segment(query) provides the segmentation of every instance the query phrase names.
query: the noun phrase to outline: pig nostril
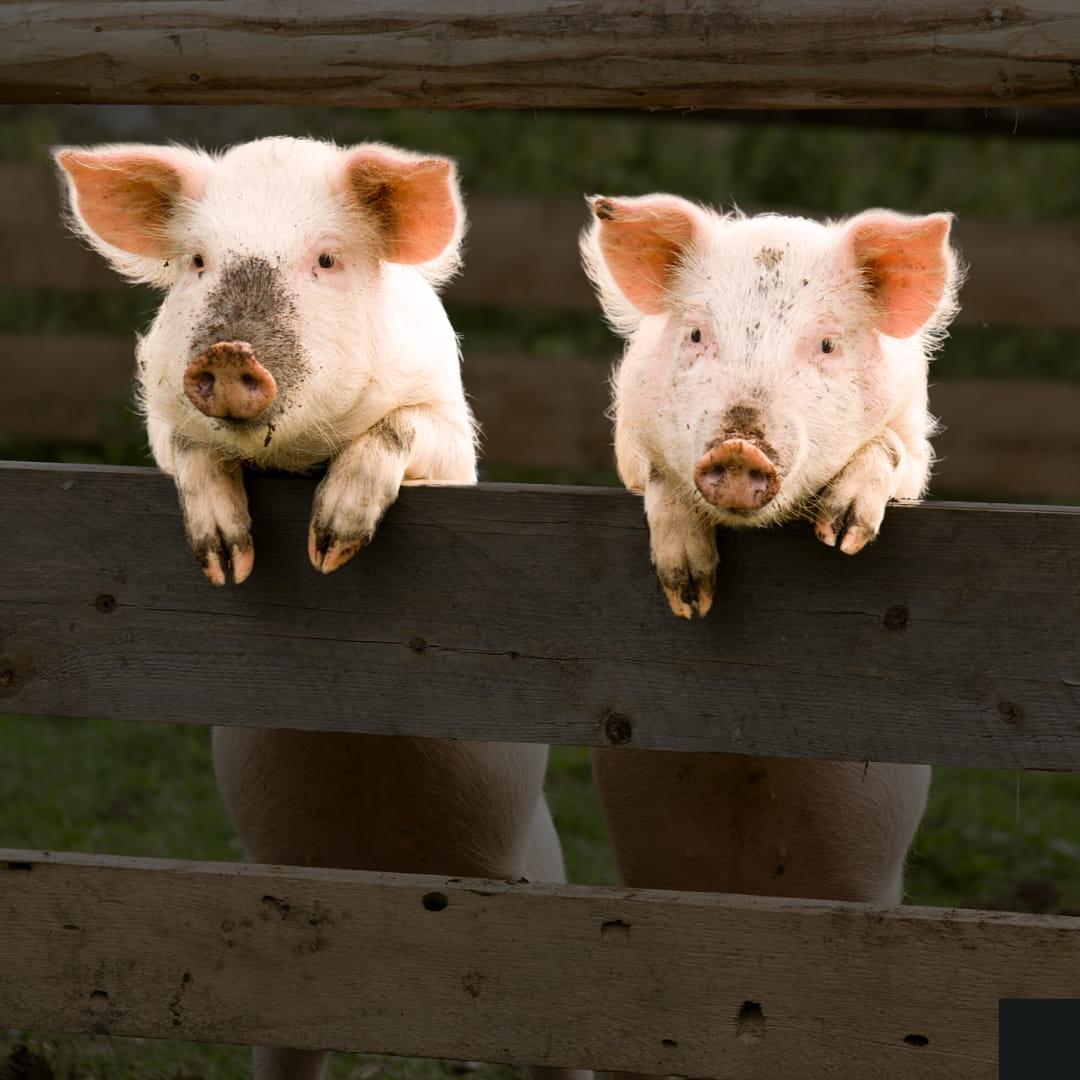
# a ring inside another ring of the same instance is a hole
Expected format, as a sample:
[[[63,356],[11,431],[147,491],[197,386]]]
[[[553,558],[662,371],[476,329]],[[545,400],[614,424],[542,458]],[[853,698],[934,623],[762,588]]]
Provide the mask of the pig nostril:
[[[749,472],[749,477],[753,484],[763,486],[765,485],[765,476],[759,469],[751,469]]]
[[[209,397],[214,388],[215,382],[215,377],[213,373],[207,372],[203,372],[198,377],[196,381],[196,388],[198,393],[204,397]]]
[[[253,375],[246,373],[240,376],[244,386],[252,391],[258,387],[258,381]]]

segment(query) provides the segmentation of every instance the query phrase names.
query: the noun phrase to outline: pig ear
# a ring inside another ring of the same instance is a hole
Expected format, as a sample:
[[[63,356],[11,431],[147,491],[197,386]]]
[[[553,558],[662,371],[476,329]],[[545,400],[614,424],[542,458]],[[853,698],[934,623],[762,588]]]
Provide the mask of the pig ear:
[[[883,210],[871,210],[857,216],[847,224],[845,239],[875,298],[879,309],[878,329],[888,336],[902,338],[916,334],[942,312],[951,308],[957,278],[956,259],[948,241],[952,219],[952,214],[938,213],[926,216],[909,216]]]
[[[383,257],[393,263],[424,264],[436,261],[455,260],[464,228],[464,217],[455,164],[445,157],[419,157],[382,145],[361,147],[349,153],[345,168],[346,195],[364,214],[374,221],[380,237]]]
[[[666,195],[652,195],[639,198],[610,198],[598,195],[588,200],[596,220],[593,227],[583,240],[582,246],[587,268],[597,284],[606,308],[612,306],[604,294],[604,282],[597,263],[599,259],[617,288],[636,311],[648,316],[667,311],[674,272],[697,240],[705,221],[705,214],[694,205],[678,197]]]
[[[201,197],[212,162],[207,155],[180,147],[127,145],[92,148],[60,148],[53,155],[66,181],[74,227],[120,270],[129,277],[152,278],[154,274],[131,255],[156,264],[170,253],[169,228],[184,201]]]

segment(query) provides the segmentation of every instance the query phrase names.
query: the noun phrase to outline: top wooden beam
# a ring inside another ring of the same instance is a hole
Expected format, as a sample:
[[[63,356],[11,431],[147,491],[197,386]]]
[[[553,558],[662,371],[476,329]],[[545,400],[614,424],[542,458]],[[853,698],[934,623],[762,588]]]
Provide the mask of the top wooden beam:
[[[353,0],[291,0],[254,5],[237,0],[119,0],[108,2],[33,0],[0,5],[0,100],[9,102],[270,104],[440,108],[859,108],[976,107],[1080,104],[1080,17],[1072,0],[1037,0],[1024,6],[981,0],[815,0],[678,0],[644,5],[632,0],[426,0],[358,4]]]

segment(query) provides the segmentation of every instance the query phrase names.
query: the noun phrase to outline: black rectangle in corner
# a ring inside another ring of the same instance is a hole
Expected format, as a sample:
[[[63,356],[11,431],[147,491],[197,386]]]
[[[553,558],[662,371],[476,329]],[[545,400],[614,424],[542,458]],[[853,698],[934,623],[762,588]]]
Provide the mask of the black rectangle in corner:
[[[1077,1080],[1080,1076],[1080,998],[1074,999],[1000,999],[999,1004],[999,1080]]]

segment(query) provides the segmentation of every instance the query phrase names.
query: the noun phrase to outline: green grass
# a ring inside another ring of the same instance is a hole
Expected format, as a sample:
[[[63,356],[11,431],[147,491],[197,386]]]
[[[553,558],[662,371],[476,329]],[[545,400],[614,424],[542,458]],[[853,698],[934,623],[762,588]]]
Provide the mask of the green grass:
[[[235,861],[241,855],[215,790],[210,763],[208,730],[194,727],[0,716],[0,842],[9,847]],[[1066,775],[985,770],[937,769],[929,807],[910,862],[909,902],[927,905],[1080,913],[1080,809],[1080,778]],[[0,1031],[0,1078],[134,1080],[194,1078],[237,1080],[246,1077],[248,1054],[244,1048]],[[609,885],[615,881],[613,860],[593,788],[587,749],[554,747],[547,790],[563,843],[571,881]],[[440,1080],[455,1073],[451,1064],[338,1054],[331,1075],[334,1080],[392,1077],[404,1080]],[[482,1078],[509,1077],[509,1070],[484,1066]],[[27,1055],[44,1063],[38,1072],[28,1071]]]

